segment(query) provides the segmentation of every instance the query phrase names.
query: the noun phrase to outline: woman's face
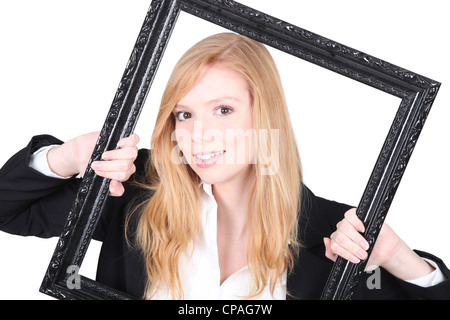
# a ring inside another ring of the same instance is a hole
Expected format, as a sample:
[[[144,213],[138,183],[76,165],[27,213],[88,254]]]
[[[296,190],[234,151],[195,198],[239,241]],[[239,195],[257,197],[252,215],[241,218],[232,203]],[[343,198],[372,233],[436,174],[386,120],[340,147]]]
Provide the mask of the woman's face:
[[[205,183],[214,184],[226,183],[238,179],[247,178],[251,170],[250,165],[252,153],[253,128],[252,113],[252,100],[247,83],[241,75],[220,65],[212,65],[205,68],[194,87],[179,101],[173,112],[176,124],[175,129],[175,139],[184,156],[184,159]]]

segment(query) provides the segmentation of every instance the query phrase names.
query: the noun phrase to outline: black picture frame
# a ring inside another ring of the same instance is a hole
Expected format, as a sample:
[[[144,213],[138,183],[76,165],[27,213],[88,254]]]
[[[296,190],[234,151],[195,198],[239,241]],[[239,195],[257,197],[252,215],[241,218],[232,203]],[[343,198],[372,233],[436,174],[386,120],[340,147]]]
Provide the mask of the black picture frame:
[[[69,289],[68,282],[73,275],[67,268],[81,266],[108,193],[109,180],[95,175],[89,164],[100,159],[102,152],[113,149],[121,138],[130,135],[134,129],[179,14],[183,11],[324,68],[400,98],[401,102],[357,208],[357,214],[364,222],[366,229],[364,236],[368,241],[370,254],[432,105],[440,88],[440,83],[316,34],[234,1],[228,0],[153,0],[148,11],[102,129],[80,188],[43,280],[39,291],[59,299],[137,299],[129,295],[82,276],[78,278],[77,289]],[[356,265],[338,257],[334,265],[320,299],[351,299],[359,277],[365,266],[365,260]]]

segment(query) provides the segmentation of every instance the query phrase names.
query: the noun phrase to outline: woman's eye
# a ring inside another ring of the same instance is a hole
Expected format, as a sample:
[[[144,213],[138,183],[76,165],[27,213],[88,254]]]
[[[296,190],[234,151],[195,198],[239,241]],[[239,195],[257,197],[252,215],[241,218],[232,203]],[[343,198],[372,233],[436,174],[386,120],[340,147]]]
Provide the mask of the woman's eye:
[[[192,116],[192,114],[188,112],[177,112],[175,115],[176,119],[180,121],[182,121],[190,119]]]
[[[232,111],[232,108],[227,106],[221,106],[216,109],[216,115],[225,116],[229,115]]]

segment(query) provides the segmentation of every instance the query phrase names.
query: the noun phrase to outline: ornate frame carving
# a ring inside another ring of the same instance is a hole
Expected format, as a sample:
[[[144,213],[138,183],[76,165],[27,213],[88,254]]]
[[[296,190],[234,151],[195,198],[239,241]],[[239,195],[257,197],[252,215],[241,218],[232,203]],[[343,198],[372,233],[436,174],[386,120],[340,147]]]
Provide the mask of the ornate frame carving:
[[[325,68],[400,98],[401,102],[357,209],[357,214],[364,222],[366,229],[364,235],[370,244],[369,255],[372,249],[431,107],[439,89],[440,83],[308,31],[251,8],[230,0],[153,0],[151,4],[121,80],[90,162],[100,159],[103,152],[114,148],[119,139],[132,133],[159,65],[180,11],[186,12]],[[79,290],[67,288],[67,281],[70,276],[66,271],[69,266],[80,267],[108,193],[109,180],[96,176],[89,165],[42,283],[40,291],[60,299],[136,299],[128,295],[81,276]],[[364,271],[365,262],[354,264],[339,258],[334,265],[322,294],[322,299],[351,299],[360,274]]]

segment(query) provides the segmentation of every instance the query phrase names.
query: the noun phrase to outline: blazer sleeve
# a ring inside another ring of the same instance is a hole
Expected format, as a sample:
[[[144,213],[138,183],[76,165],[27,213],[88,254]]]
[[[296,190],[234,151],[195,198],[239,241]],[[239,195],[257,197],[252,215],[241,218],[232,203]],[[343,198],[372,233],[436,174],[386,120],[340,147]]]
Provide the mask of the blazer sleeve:
[[[75,177],[64,179],[49,177],[33,169],[29,165],[32,154],[41,148],[49,145],[62,144],[61,140],[49,135],[40,135],[32,138],[28,145],[10,158],[0,170],[0,230],[8,233],[25,236],[35,236],[43,238],[59,236],[66,222],[69,213],[75,201],[82,180]],[[143,182],[145,175],[147,162],[150,154],[149,150],[141,149],[135,162],[137,173],[124,184],[125,194],[120,197],[108,197],[93,235],[93,239],[103,241],[107,236],[113,216],[118,214],[124,215],[141,200],[149,196],[145,191],[136,187],[134,181],[139,178]]]
[[[66,180],[48,177],[29,167],[31,155],[40,148],[52,144],[63,144],[60,140],[48,135],[40,135],[32,138],[28,145],[9,159],[0,170],[0,230],[13,234],[25,236],[35,236],[45,238],[58,236],[62,230],[71,207],[76,197],[80,181],[74,177]]]
[[[443,274],[445,278],[445,280],[436,285],[425,288],[402,280],[398,279],[400,285],[413,299],[428,300],[450,300],[450,271],[443,261],[439,258],[429,253],[418,250],[414,250],[417,254],[423,258],[426,258],[435,262]]]

